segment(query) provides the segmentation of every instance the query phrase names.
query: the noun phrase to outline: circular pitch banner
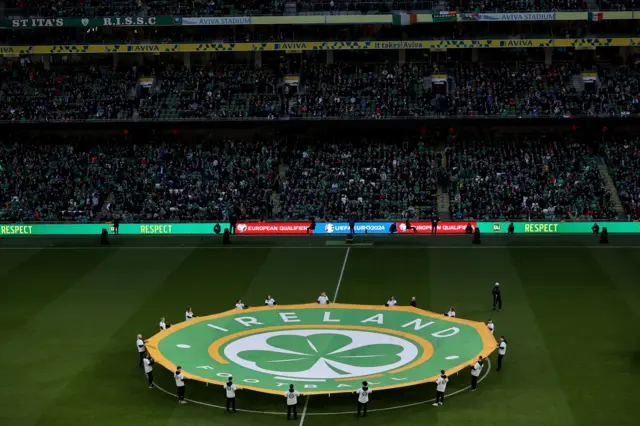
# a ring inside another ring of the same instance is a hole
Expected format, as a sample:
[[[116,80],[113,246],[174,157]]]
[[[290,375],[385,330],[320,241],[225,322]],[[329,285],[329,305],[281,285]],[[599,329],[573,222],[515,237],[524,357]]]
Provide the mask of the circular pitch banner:
[[[291,382],[305,394],[325,394],[355,391],[365,379],[378,390],[409,386],[436,380],[442,368],[451,374],[469,366],[480,355],[487,357],[496,347],[496,341],[484,323],[453,318],[410,307],[389,307],[337,304],[326,305],[304,304],[234,310],[210,316],[196,318],[173,326],[147,340],[147,348],[156,362],[173,371],[179,364],[187,378],[222,385],[232,375],[237,386],[261,392],[279,394],[287,390]]]

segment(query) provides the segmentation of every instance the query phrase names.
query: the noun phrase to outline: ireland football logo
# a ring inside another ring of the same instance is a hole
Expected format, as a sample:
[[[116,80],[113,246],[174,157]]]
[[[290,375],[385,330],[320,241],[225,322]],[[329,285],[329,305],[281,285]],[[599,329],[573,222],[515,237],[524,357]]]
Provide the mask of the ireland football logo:
[[[450,374],[467,366],[480,355],[488,356],[496,346],[496,341],[483,323],[457,319],[409,307],[385,307],[338,304],[326,305],[311,304],[253,308],[197,318],[177,325],[154,336],[147,343],[147,347],[156,361],[171,370],[180,364],[188,378],[222,385],[231,375],[238,386],[262,392],[281,394],[293,382],[307,394],[322,394],[354,391],[364,379],[378,389],[402,387],[436,380],[442,368]]]
[[[225,347],[225,355],[234,363],[253,370],[275,375],[284,375],[288,377],[304,379],[337,379],[379,373],[401,367],[414,360],[419,352],[415,344],[405,339],[380,333],[345,329],[295,329],[291,330],[263,333],[239,339]]]

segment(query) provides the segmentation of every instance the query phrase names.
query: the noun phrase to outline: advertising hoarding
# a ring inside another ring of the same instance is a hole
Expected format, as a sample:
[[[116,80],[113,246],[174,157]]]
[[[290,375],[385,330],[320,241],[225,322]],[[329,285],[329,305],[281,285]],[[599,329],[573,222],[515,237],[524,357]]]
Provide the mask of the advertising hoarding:
[[[598,223],[601,231],[603,227],[607,227],[608,232],[613,233],[640,233],[640,222],[588,222],[514,222],[514,233],[535,234],[542,234],[565,233],[585,234],[592,233],[592,227],[594,223]],[[510,222],[477,222],[481,233],[506,233]]]
[[[36,223],[10,224],[0,224],[0,236],[59,235],[99,235],[104,228],[110,233],[114,232],[112,223],[96,224],[44,224]],[[201,235],[214,234],[215,221],[206,223],[129,223],[119,225],[119,235]],[[591,234],[594,222],[584,222],[514,222],[514,233],[529,234]],[[302,222],[245,222],[236,224],[236,235],[283,235],[308,234],[307,229],[311,224],[310,220]],[[474,227],[478,227],[483,234],[491,234],[506,233],[510,222],[455,222],[441,221],[438,225],[437,234],[464,234],[468,223]],[[389,229],[393,222],[355,222],[355,234],[389,234]],[[321,235],[346,234],[350,232],[348,222],[318,222],[313,233]],[[605,226],[610,233],[640,233],[640,222],[597,222],[601,231]],[[408,230],[405,222],[396,222],[397,234],[410,234],[414,233],[431,234],[431,221],[411,221],[410,225],[418,231]],[[228,222],[219,222],[221,234],[230,227]]]
[[[107,229],[108,233],[113,233],[113,224],[109,223],[99,224],[0,224],[0,236],[51,235],[97,235],[101,233],[103,229]],[[119,229],[119,234],[124,235],[191,235],[214,234],[215,221],[210,223],[148,223],[120,224]],[[229,224],[220,222],[221,232],[229,228]]]
[[[281,235],[306,234],[311,222],[307,220],[307,222],[257,222],[237,223],[235,231],[236,235],[267,235],[271,234],[276,235]]]
[[[448,234],[464,234],[468,223],[475,229],[476,225],[476,222],[446,222],[442,221],[438,223],[437,229],[437,233]],[[432,233],[432,223],[429,221],[411,221],[410,225],[416,228],[416,231],[411,230],[407,230],[406,223],[404,222],[396,222],[397,228],[399,234],[408,233]]]
[[[392,223],[393,222],[356,222],[354,230],[356,234],[387,234]],[[350,230],[348,222],[327,222],[325,223],[317,223],[316,227],[315,234],[348,234]]]

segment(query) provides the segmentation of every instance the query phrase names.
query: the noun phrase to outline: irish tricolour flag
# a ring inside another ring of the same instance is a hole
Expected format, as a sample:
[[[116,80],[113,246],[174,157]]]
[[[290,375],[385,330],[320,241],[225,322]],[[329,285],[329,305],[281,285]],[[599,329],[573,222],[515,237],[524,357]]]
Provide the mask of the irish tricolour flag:
[[[394,25],[401,26],[412,25],[416,23],[417,21],[417,15],[415,14],[401,13],[397,14],[393,14],[392,17],[392,24]]]
[[[596,22],[600,22],[602,21],[604,17],[604,13],[602,12],[590,12],[590,20]]]

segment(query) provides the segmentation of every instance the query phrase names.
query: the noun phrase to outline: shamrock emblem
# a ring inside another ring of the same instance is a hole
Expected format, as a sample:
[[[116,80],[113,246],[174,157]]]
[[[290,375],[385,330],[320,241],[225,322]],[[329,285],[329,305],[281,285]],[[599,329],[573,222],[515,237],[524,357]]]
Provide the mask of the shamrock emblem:
[[[395,343],[378,343],[374,341],[363,339],[355,339],[347,334],[334,331],[328,333],[324,332],[310,333],[306,335],[292,334],[284,334],[268,337],[260,350],[253,349],[240,351],[237,356],[245,361],[252,363],[261,370],[277,373],[301,376],[333,378],[359,374],[369,369],[384,370],[387,365],[391,367],[402,361],[403,346]]]

